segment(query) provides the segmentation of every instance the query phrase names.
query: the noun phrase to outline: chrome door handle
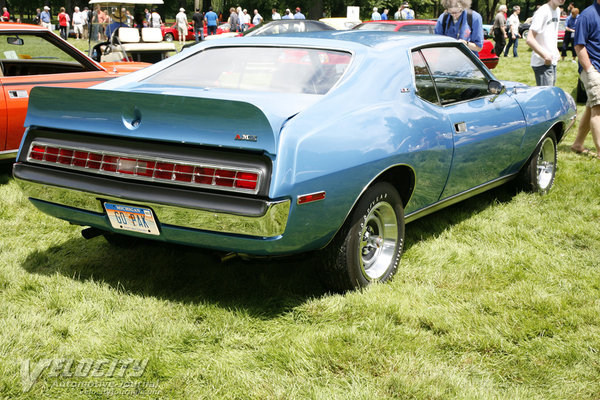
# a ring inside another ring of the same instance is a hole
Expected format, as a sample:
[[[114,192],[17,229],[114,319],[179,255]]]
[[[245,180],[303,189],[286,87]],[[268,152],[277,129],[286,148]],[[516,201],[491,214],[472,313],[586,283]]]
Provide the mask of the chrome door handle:
[[[455,130],[457,133],[461,133],[466,132],[467,128],[467,127],[465,122],[454,123]]]

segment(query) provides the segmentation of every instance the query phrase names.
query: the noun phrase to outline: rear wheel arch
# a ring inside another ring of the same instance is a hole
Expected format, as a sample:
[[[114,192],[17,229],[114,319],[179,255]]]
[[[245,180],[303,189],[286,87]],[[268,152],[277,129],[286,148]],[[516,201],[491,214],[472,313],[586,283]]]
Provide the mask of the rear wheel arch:
[[[404,245],[404,208],[413,193],[415,178],[414,171],[408,165],[398,165],[385,170],[366,186],[353,205],[339,230],[325,248],[318,252],[316,262],[321,266],[320,271],[327,286],[336,291],[342,291],[367,287],[370,283],[388,281],[396,273]]]
[[[373,185],[380,182],[387,182],[394,186],[403,201],[403,205],[405,208],[414,191],[416,178],[414,170],[409,165],[397,165],[382,172],[369,186]]]

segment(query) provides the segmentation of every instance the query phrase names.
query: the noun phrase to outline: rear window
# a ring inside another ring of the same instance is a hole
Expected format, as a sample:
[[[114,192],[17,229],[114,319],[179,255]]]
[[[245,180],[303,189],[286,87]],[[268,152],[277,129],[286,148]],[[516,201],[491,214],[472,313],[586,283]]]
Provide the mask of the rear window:
[[[378,31],[393,31],[398,27],[394,24],[386,23],[363,23],[365,24],[360,24],[354,27],[353,29],[357,30]]]
[[[221,48],[211,48],[193,55],[161,71],[146,79],[147,83],[188,87],[219,88],[254,91],[317,94],[321,95],[327,93],[339,80],[350,63],[351,53],[330,50],[276,47],[223,47]]]

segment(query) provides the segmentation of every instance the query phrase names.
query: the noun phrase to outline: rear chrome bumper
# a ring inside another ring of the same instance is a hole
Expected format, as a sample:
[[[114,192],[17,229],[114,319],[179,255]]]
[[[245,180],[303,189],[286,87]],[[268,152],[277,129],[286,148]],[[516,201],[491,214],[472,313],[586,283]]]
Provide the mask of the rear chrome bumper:
[[[227,207],[224,201],[222,209],[215,206],[204,208],[201,201],[194,207],[194,199],[201,198],[202,194],[195,194],[194,198],[187,200],[186,204],[177,204],[180,199],[176,194],[170,197],[156,192],[168,193],[171,189],[167,188],[151,188],[146,192],[147,196],[134,191],[129,193],[117,185],[130,185],[117,182],[111,187],[114,192],[89,190],[90,187],[103,187],[99,184],[94,186],[94,181],[107,182],[105,178],[85,177],[86,182],[93,181],[88,187],[66,178],[73,173],[58,171],[48,171],[38,167],[17,163],[14,167],[14,177],[25,194],[29,198],[72,208],[97,214],[106,214],[102,203],[107,201],[125,204],[131,204],[151,208],[154,212],[160,224],[206,231],[268,238],[282,235],[285,230],[290,209],[290,200],[272,201],[264,201],[252,200],[252,206],[235,210],[235,205]],[[219,205],[219,197],[210,200],[213,205]]]

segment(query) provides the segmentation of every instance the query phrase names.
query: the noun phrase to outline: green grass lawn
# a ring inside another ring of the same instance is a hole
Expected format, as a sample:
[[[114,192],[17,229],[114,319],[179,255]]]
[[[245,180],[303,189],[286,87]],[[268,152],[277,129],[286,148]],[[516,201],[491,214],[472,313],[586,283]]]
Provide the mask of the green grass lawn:
[[[0,398],[51,399],[145,398],[238,399],[405,399],[596,399],[600,398],[600,162],[568,151],[575,134],[574,128],[559,146],[559,166],[554,189],[546,196],[515,192],[504,186],[407,225],[406,249],[396,278],[390,283],[343,295],[329,295],[316,279],[314,268],[300,257],[274,261],[244,261],[236,259],[222,264],[213,253],[195,249],[153,244],[124,249],[111,246],[101,238],[86,240],[80,236],[81,228],[40,214],[22,195],[5,167],[0,177]],[[149,361],[141,376],[67,377],[84,360],[120,363],[128,359]],[[495,74],[500,78],[534,84],[527,48],[521,41],[520,58],[502,58]],[[576,64],[560,62],[558,85],[572,93],[576,83]],[[57,361],[46,369],[40,369],[46,359],[73,360],[72,370]],[[30,376],[31,388],[25,393],[23,375]]]

